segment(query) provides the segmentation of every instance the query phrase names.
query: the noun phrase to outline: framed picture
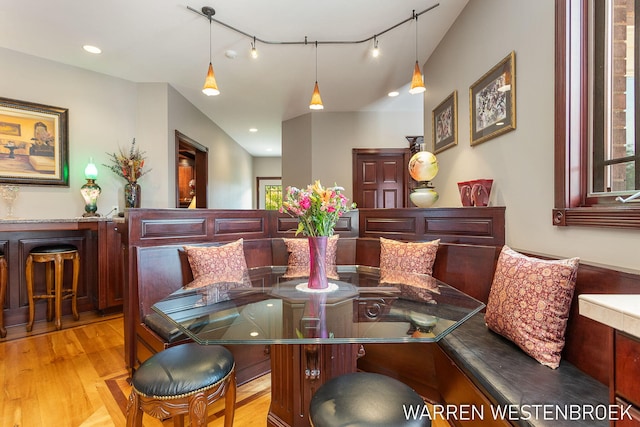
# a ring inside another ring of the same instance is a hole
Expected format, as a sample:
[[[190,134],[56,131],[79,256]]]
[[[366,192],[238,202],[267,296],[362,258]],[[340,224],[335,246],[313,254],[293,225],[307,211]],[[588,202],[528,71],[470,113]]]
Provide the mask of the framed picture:
[[[432,129],[433,153],[437,154],[456,145],[458,140],[457,129],[457,91],[454,91],[432,111]]]
[[[513,51],[472,85],[469,90],[470,100],[470,141],[472,146],[486,141],[510,131],[516,129],[515,60],[515,53]]]
[[[68,109],[15,100],[0,97],[0,183],[7,183],[33,185],[49,185],[68,186]]]

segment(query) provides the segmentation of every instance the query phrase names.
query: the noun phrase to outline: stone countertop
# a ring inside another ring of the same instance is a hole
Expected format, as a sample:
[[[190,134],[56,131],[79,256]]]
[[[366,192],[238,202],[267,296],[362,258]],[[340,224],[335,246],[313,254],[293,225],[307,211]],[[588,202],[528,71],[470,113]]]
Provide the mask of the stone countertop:
[[[41,223],[61,223],[84,222],[96,222],[109,221],[113,219],[110,217],[77,217],[73,218],[67,218],[45,219],[19,218],[9,218],[11,219],[0,218],[0,224],[18,224]]]
[[[640,294],[583,294],[579,296],[579,313],[584,316],[634,336],[640,339]]]

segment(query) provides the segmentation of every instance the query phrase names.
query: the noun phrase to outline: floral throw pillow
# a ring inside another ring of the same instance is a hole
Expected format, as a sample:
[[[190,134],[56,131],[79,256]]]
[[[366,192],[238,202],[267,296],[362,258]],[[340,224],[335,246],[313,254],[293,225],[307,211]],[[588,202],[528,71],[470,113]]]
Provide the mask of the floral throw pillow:
[[[440,240],[436,240],[427,242],[402,242],[384,238],[380,238],[380,283],[403,284],[427,288],[433,288],[436,282],[432,280],[425,280],[424,275],[431,276]]]
[[[244,254],[243,245],[243,239],[226,244],[214,246],[184,246],[185,251],[194,277],[193,286],[187,285],[186,287],[191,288],[199,286],[204,286],[214,283],[249,283],[248,270]]]
[[[565,332],[575,287],[579,258],[574,258],[559,260],[544,260],[526,256],[504,246],[499,257],[486,308],[485,321],[489,328],[514,342],[524,351],[542,364],[554,369],[558,367],[565,341]]]
[[[309,265],[310,261],[309,256],[309,246],[307,238],[285,238],[283,239],[289,253],[288,258],[287,269],[283,277],[287,278],[308,277],[310,269]],[[326,269],[327,277],[338,281],[339,277],[337,271],[336,260],[337,254],[338,234],[328,237],[326,253]]]

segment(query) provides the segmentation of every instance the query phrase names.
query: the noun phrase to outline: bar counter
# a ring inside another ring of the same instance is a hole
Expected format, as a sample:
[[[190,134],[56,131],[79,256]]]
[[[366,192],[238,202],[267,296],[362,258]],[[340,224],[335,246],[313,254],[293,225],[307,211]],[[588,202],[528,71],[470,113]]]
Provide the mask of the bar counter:
[[[26,324],[28,317],[28,302],[25,277],[25,263],[30,250],[38,246],[56,244],[71,244],[77,247],[80,255],[80,268],[77,307],[82,317],[82,312],[95,311],[111,312],[122,308],[122,295],[121,244],[117,226],[122,222],[121,218],[112,219],[103,217],[87,218],[80,217],[57,219],[0,219],[0,248],[6,257],[8,268],[7,290],[3,307],[5,326]],[[37,265],[35,272],[36,292],[44,291],[44,265]],[[45,320],[46,303],[38,302],[36,306],[36,322]],[[66,264],[65,269],[65,283],[70,283],[72,271],[71,264]],[[63,316],[70,314],[70,300],[63,301]]]

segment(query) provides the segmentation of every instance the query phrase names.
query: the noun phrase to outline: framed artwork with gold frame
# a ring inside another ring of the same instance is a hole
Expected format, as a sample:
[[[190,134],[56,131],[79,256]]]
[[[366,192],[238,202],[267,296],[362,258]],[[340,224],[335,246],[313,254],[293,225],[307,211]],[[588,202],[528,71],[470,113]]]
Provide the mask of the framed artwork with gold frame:
[[[432,131],[433,153],[437,154],[458,144],[458,134],[457,130],[458,126],[457,107],[457,92],[455,89],[451,94],[436,107],[432,112]]]
[[[476,145],[516,129],[516,105],[515,52],[513,51],[479,79],[471,85],[469,90],[470,102],[470,142],[472,146]]]
[[[0,183],[35,185],[47,185],[68,186],[68,109],[5,98],[0,98]]]

